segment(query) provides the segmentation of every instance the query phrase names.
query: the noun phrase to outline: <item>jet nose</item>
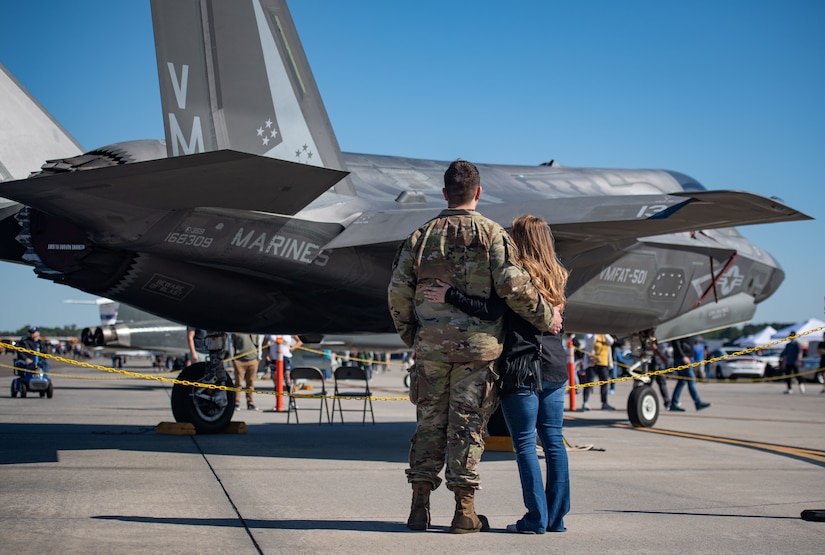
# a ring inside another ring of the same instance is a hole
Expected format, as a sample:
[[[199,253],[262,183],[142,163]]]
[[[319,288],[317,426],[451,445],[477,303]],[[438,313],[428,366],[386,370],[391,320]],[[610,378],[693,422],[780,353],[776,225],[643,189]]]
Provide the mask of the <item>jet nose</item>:
[[[784,271],[777,267],[773,273],[770,281],[768,285],[766,286],[764,296],[766,298],[770,296],[777,291],[779,287],[784,280],[785,275]]]
[[[753,291],[754,301],[757,303],[764,301],[776,292],[784,280],[785,276],[784,270],[774,260],[774,265],[764,265],[769,271],[768,278],[763,286]]]

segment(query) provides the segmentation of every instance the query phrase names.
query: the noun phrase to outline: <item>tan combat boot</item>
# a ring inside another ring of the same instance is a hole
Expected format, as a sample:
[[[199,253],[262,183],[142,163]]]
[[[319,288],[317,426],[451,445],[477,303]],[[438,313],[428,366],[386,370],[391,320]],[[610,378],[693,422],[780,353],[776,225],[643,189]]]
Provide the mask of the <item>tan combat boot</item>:
[[[412,530],[427,530],[430,524],[430,494],[432,490],[432,485],[428,482],[413,482],[412,487],[413,491],[411,509],[410,515],[407,522],[407,527]]]
[[[474,509],[474,489],[470,487],[455,487],[454,491],[456,502],[456,507],[455,514],[450,527],[450,533],[463,534],[484,531],[489,531],[490,527],[487,518],[483,515],[477,515]]]

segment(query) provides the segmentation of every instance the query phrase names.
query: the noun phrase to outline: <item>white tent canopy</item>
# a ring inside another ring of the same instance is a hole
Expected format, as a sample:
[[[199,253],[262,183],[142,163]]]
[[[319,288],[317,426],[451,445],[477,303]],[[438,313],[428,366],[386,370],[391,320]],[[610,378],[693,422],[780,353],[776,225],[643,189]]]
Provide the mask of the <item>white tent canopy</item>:
[[[783,339],[789,336],[792,331],[798,335],[817,328],[825,327],[825,322],[816,318],[812,318],[778,330],[770,338],[774,340]],[[814,333],[804,336],[799,339],[802,342],[819,341],[823,341],[823,329]]]
[[[739,338],[734,343],[742,347],[748,348],[769,343],[772,339],[773,334],[774,334],[778,331],[771,326],[767,326],[759,332]]]

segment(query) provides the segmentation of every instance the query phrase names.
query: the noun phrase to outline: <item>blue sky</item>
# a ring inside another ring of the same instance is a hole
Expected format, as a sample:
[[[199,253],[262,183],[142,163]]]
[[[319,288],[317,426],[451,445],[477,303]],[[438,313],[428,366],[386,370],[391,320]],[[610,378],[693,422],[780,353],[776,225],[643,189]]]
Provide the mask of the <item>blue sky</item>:
[[[731,189],[778,197],[813,217],[815,221],[743,227],[739,231],[776,257],[788,275],[780,290],[758,308],[753,322],[793,322],[822,315],[823,284],[820,239],[825,231],[821,170],[825,146],[825,3],[817,0],[728,0],[672,2],[654,0],[484,1],[420,1],[415,2],[299,0],[290,8],[342,150],[445,160],[460,158],[483,163],[536,164],[554,159],[569,166],[670,169],[689,174],[711,189]],[[0,5],[0,60],[87,150],[123,140],[163,137],[149,0],[52,2],[6,2]],[[37,279],[29,268],[0,263],[0,282],[5,292],[0,330],[28,325],[96,324],[96,308],[62,303],[66,299],[92,299],[90,295]]]

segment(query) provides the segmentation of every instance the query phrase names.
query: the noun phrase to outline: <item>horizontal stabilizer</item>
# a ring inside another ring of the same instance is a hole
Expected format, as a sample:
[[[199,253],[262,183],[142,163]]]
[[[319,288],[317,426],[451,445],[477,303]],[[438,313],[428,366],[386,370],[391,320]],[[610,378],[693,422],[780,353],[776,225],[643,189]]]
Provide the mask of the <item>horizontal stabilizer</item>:
[[[440,213],[442,209],[434,208],[419,209],[398,211],[380,211],[363,213],[355,220],[341,233],[322,248],[326,250],[364,245],[401,242],[416,229]]]
[[[290,162],[228,150],[224,150],[110,167],[21,180],[0,184],[0,195],[51,213],[59,214],[74,222],[73,207],[85,213],[84,221],[98,209],[104,209],[109,214],[118,213],[128,220],[147,213],[201,207],[217,207],[246,210],[256,210],[291,215],[299,211],[345,176],[346,172]]]

